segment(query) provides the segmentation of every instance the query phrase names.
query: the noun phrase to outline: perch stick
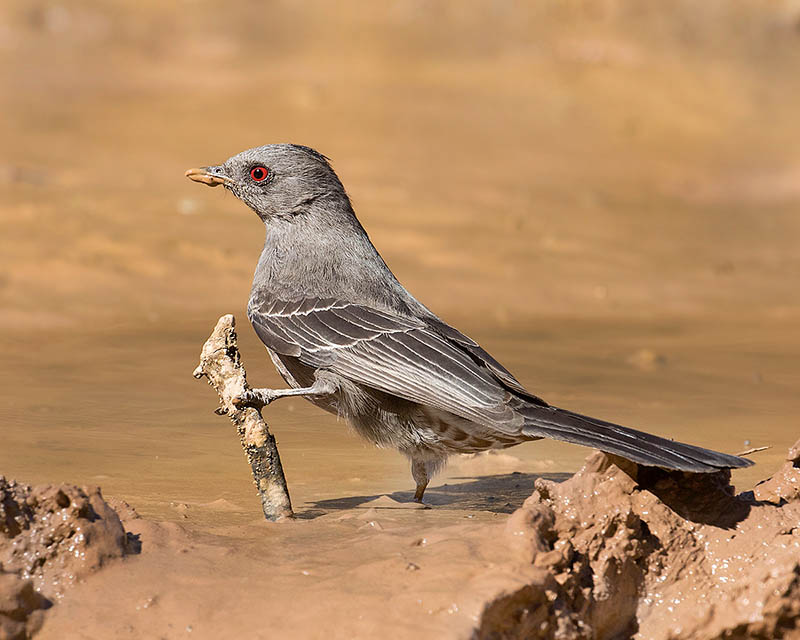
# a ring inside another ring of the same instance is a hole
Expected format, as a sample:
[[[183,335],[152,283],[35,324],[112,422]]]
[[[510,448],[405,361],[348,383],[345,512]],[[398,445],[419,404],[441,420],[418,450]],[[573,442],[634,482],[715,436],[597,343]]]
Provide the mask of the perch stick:
[[[275,521],[293,516],[290,499],[275,439],[258,410],[251,407],[237,407],[234,402],[247,388],[246,374],[238,348],[234,316],[229,314],[219,319],[213,331],[203,346],[199,364],[194,373],[195,378],[206,377],[209,383],[218,393],[221,405],[216,412],[221,415],[228,415],[236,428],[244,451],[252,470],[254,481],[258,491],[264,515],[268,520]]]

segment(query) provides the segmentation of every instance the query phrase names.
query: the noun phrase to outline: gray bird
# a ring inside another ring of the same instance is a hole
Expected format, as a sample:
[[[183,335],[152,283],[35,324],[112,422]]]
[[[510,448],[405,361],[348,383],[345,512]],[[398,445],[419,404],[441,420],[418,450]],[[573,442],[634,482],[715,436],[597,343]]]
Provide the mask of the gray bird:
[[[248,317],[290,390],[253,389],[240,401],[259,408],[280,397],[303,396],[318,406],[346,419],[363,438],[381,447],[394,447],[409,458],[416,486],[415,499],[420,502],[430,478],[451,454],[480,452],[547,438],[593,447],[650,466],[693,472],[707,472],[752,465],[750,460],[676,442],[555,407],[525,389],[514,376],[478,344],[437,317],[402,286],[384,262],[357,219],[346,191],[325,156],[310,148],[291,144],[274,144],[251,149],[235,155],[221,165],[187,170],[186,177],[211,186],[222,185],[259,215],[266,228],[266,241],[256,268],[248,308]]]

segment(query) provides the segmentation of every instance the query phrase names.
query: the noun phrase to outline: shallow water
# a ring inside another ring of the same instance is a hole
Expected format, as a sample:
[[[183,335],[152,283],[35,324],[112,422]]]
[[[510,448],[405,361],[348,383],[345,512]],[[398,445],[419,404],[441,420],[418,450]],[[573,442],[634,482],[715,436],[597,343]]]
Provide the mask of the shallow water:
[[[4,445],[0,451],[0,470],[30,483],[69,481],[101,485],[107,495],[123,497],[149,516],[184,519],[178,505],[204,505],[204,517],[228,519],[231,504],[246,511],[257,507],[248,469],[229,420],[212,414],[217,399],[211,388],[191,377],[207,326],[135,329],[96,334],[44,331],[18,336],[3,349],[13,366],[2,370]],[[735,483],[745,489],[778,467],[787,447],[793,443],[797,398],[792,382],[799,349],[793,323],[774,322],[769,328],[738,325],[723,332],[719,326],[700,323],[615,322],[587,321],[539,322],[527,332],[490,332],[477,327],[469,331],[534,390],[552,403],[646,429],[673,438],[732,453],[767,444],[775,448],[754,455],[757,467],[735,472]],[[287,398],[265,409],[265,416],[277,437],[296,509],[310,513],[364,501],[379,494],[409,491],[413,486],[405,459],[395,452],[377,449],[361,441],[341,422],[304,401]],[[449,495],[436,487],[443,483],[475,482],[479,477],[509,474],[563,473],[574,471],[586,455],[585,448],[550,442],[534,442],[509,449],[499,455],[456,461],[435,481],[427,496],[432,504],[449,505]],[[253,384],[280,384],[248,324],[239,327],[245,363]],[[475,509],[508,502],[497,487],[478,490],[472,505]],[[48,345],[34,358],[29,345],[36,340]],[[525,490],[513,492],[515,503],[525,497]],[[642,356],[642,349],[659,357]]]
[[[342,423],[301,400],[281,400],[264,413],[278,441],[295,508],[304,519],[277,530],[263,523],[248,466],[228,418],[216,416],[213,390],[191,377],[201,346],[220,314],[235,313],[251,384],[281,384],[244,317],[252,273],[264,236],[259,221],[229,194],[187,182],[185,168],[219,163],[244,148],[283,140],[314,146],[331,158],[376,246],[403,283],[435,312],[480,342],[529,388],[553,404],[725,452],[771,445],[753,456],[756,467],[734,472],[734,484],[745,490],[774,471],[800,433],[800,286],[800,145],[798,64],[796,3],[711,3],[701,13],[692,2],[647,8],[636,2],[396,3],[390,12],[353,2],[272,3],[260,13],[249,3],[154,3],[46,2],[13,0],[0,4],[0,423],[0,473],[24,481],[100,484],[105,495],[126,500],[147,518],[125,523],[141,536],[144,552],[82,586],[49,633],[62,638],[74,619],[94,617],[122,633],[167,637],[231,635],[231,617],[248,638],[264,621],[249,608],[276,588],[269,612],[287,628],[308,609],[368,635],[385,634],[378,615],[357,617],[400,583],[393,635],[418,638],[425,612],[439,611],[432,638],[448,629],[453,587],[482,571],[497,550],[470,541],[482,524],[500,522],[525,499],[538,475],[560,480],[579,467],[588,450],[549,441],[525,444],[492,456],[454,460],[426,492],[431,510],[375,509],[368,500],[385,494],[407,501],[413,485],[405,458],[360,442]],[[407,567],[412,541],[446,529],[436,593],[416,594]],[[310,621],[307,637],[331,637]],[[134,593],[119,589],[136,570]],[[109,637],[102,623],[86,637]],[[234,601],[250,585],[250,600]],[[147,608],[156,593],[164,606]]]

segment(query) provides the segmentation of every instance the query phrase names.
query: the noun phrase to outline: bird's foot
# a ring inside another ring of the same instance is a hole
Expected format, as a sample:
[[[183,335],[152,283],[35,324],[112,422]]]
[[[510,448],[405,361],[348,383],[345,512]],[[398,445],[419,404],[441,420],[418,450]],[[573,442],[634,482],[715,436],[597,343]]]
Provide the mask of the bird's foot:
[[[238,408],[254,408],[259,410],[268,405],[279,396],[274,390],[263,388],[261,389],[246,389],[237,397],[233,399],[234,405]]]
[[[318,396],[330,394],[334,393],[337,389],[336,385],[325,379],[317,379],[311,387],[283,389],[271,389],[265,388],[251,389],[247,389],[242,392],[239,397],[233,400],[234,405],[238,407],[250,407],[260,409],[277,399],[285,397]]]
[[[424,510],[429,510],[433,508],[431,504],[425,501],[421,498],[415,498],[413,502],[409,506],[413,505],[413,509]]]

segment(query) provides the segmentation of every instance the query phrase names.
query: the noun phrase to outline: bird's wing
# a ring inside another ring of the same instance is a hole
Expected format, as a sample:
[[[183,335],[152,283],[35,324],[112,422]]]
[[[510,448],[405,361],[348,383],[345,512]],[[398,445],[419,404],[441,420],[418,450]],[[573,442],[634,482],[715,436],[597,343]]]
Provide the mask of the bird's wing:
[[[420,319],[406,317],[369,307],[330,299],[310,298],[291,302],[274,301],[266,304],[252,301],[248,309],[248,315],[259,337],[271,349],[281,354],[297,357],[301,363],[314,367],[323,367],[354,381],[402,398],[454,413],[468,419],[518,433],[522,425],[507,404],[510,394],[489,368]]]
[[[749,460],[672,441],[611,423],[552,407],[530,394],[495,360],[467,337],[439,321],[404,317],[390,312],[330,299],[305,299],[300,301],[263,303],[252,300],[247,312],[258,335],[267,346],[278,353],[295,357],[308,366],[323,367],[351,380],[397,396],[448,412],[489,427],[500,434],[516,437],[546,437],[593,447],[623,456],[641,464],[699,472],[715,471],[721,468],[749,466]]]
[[[541,406],[548,406],[547,402],[532,394],[501,364],[472,339],[439,319],[435,318],[430,321],[430,325],[439,333],[449,340],[455,343],[483,365],[505,386],[522,396],[528,401]]]

